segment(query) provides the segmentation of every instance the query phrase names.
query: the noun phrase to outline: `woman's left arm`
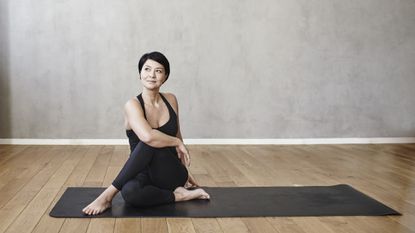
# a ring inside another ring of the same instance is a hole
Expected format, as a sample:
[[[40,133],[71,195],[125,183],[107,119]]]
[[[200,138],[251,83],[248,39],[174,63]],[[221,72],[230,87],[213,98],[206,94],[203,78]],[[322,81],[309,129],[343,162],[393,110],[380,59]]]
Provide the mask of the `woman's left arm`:
[[[176,113],[177,119],[177,130],[176,137],[182,141],[183,143],[183,139],[182,137],[180,128],[179,111],[178,103],[177,99],[174,94],[170,93],[166,93],[163,95],[165,95],[169,102],[172,106]],[[181,153],[178,149],[177,152],[178,152],[182,162],[186,167],[190,166],[190,157],[187,148],[184,149],[187,150],[187,154],[183,153]]]
[[[177,124],[178,130],[176,136],[178,138],[183,142],[183,140],[180,128],[179,111],[177,98],[172,94],[167,94],[171,96],[171,103],[173,103],[173,107],[176,112],[177,118]],[[189,176],[187,184],[184,186],[191,187],[199,187],[199,186],[190,173],[189,169],[188,171],[188,174]],[[188,157],[187,158],[185,154],[180,154],[180,157],[183,164],[188,167],[189,165],[190,167],[190,155],[191,154],[187,153]]]

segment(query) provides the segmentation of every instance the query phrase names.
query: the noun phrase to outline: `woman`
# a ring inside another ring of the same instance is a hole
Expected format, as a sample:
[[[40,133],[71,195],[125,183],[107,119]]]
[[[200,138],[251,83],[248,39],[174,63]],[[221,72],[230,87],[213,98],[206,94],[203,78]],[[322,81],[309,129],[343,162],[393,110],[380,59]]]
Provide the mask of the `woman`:
[[[124,106],[126,132],[129,139],[131,154],[118,175],[109,187],[91,203],[82,210],[86,215],[95,215],[101,213],[110,207],[113,198],[120,190],[125,202],[137,207],[164,204],[195,199],[210,199],[209,194],[200,188],[188,190],[184,187],[199,187],[189,174],[186,167],[190,166],[190,160],[189,153],[184,144],[181,136],[178,112],[178,105],[175,95],[168,93],[159,93],[160,88],[169,77],[170,69],[168,60],[164,55],[158,52],[143,54],[138,65],[139,75],[143,88],[143,92],[135,98],[130,99]]]

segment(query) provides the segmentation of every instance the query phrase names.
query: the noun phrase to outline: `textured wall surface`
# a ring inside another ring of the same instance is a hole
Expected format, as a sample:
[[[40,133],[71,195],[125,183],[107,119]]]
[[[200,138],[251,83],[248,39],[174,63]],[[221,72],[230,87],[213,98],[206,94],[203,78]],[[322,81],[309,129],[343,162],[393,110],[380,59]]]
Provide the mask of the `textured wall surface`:
[[[55,0],[30,1],[26,0],[1,0],[0,5],[0,105],[0,138],[124,138],[122,107],[127,100],[142,91],[137,76],[136,64],[142,53],[157,50],[163,52],[171,62],[171,76],[162,91],[175,93],[179,99],[182,130],[185,138],[287,138],[342,137],[415,137],[415,1],[411,0],[321,0],[317,1],[303,0],[239,0],[221,1],[167,0],[163,1]]]

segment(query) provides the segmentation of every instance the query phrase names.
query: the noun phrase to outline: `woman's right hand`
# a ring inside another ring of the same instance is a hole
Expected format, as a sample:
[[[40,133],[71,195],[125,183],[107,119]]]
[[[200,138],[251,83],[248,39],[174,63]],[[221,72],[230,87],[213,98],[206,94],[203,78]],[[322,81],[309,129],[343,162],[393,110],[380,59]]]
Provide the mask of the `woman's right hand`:
[[[178,156],[184,166],[188,167],[190,166],[190,156],[188,151],[183,142],[176,146],[176,150],[178,154]]]
[[[201,186],[198,184],[190,173],[189,171],[188,174],[188,180],[185,185],[184,187],[187,188],[196,188]]]

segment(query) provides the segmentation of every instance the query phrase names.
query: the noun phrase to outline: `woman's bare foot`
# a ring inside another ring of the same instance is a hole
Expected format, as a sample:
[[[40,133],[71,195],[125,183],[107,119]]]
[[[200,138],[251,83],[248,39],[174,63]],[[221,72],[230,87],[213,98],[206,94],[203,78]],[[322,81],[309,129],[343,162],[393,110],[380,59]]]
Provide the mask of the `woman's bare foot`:
[[[192,200],[193,199],[210,199],[210,197],[208,193],[204,190],[200,188],[192,190],[188,190],[183,187],[179,187],[175,189],[174,193],[176,202]]]
[[[82,210],[85,214],[90,215],[95,215],[99,214],[103,212],[107,209],[111,207],[111,203],[113,198],[118,191],[115,187],[111,185],[98,197],[91,203]]]

